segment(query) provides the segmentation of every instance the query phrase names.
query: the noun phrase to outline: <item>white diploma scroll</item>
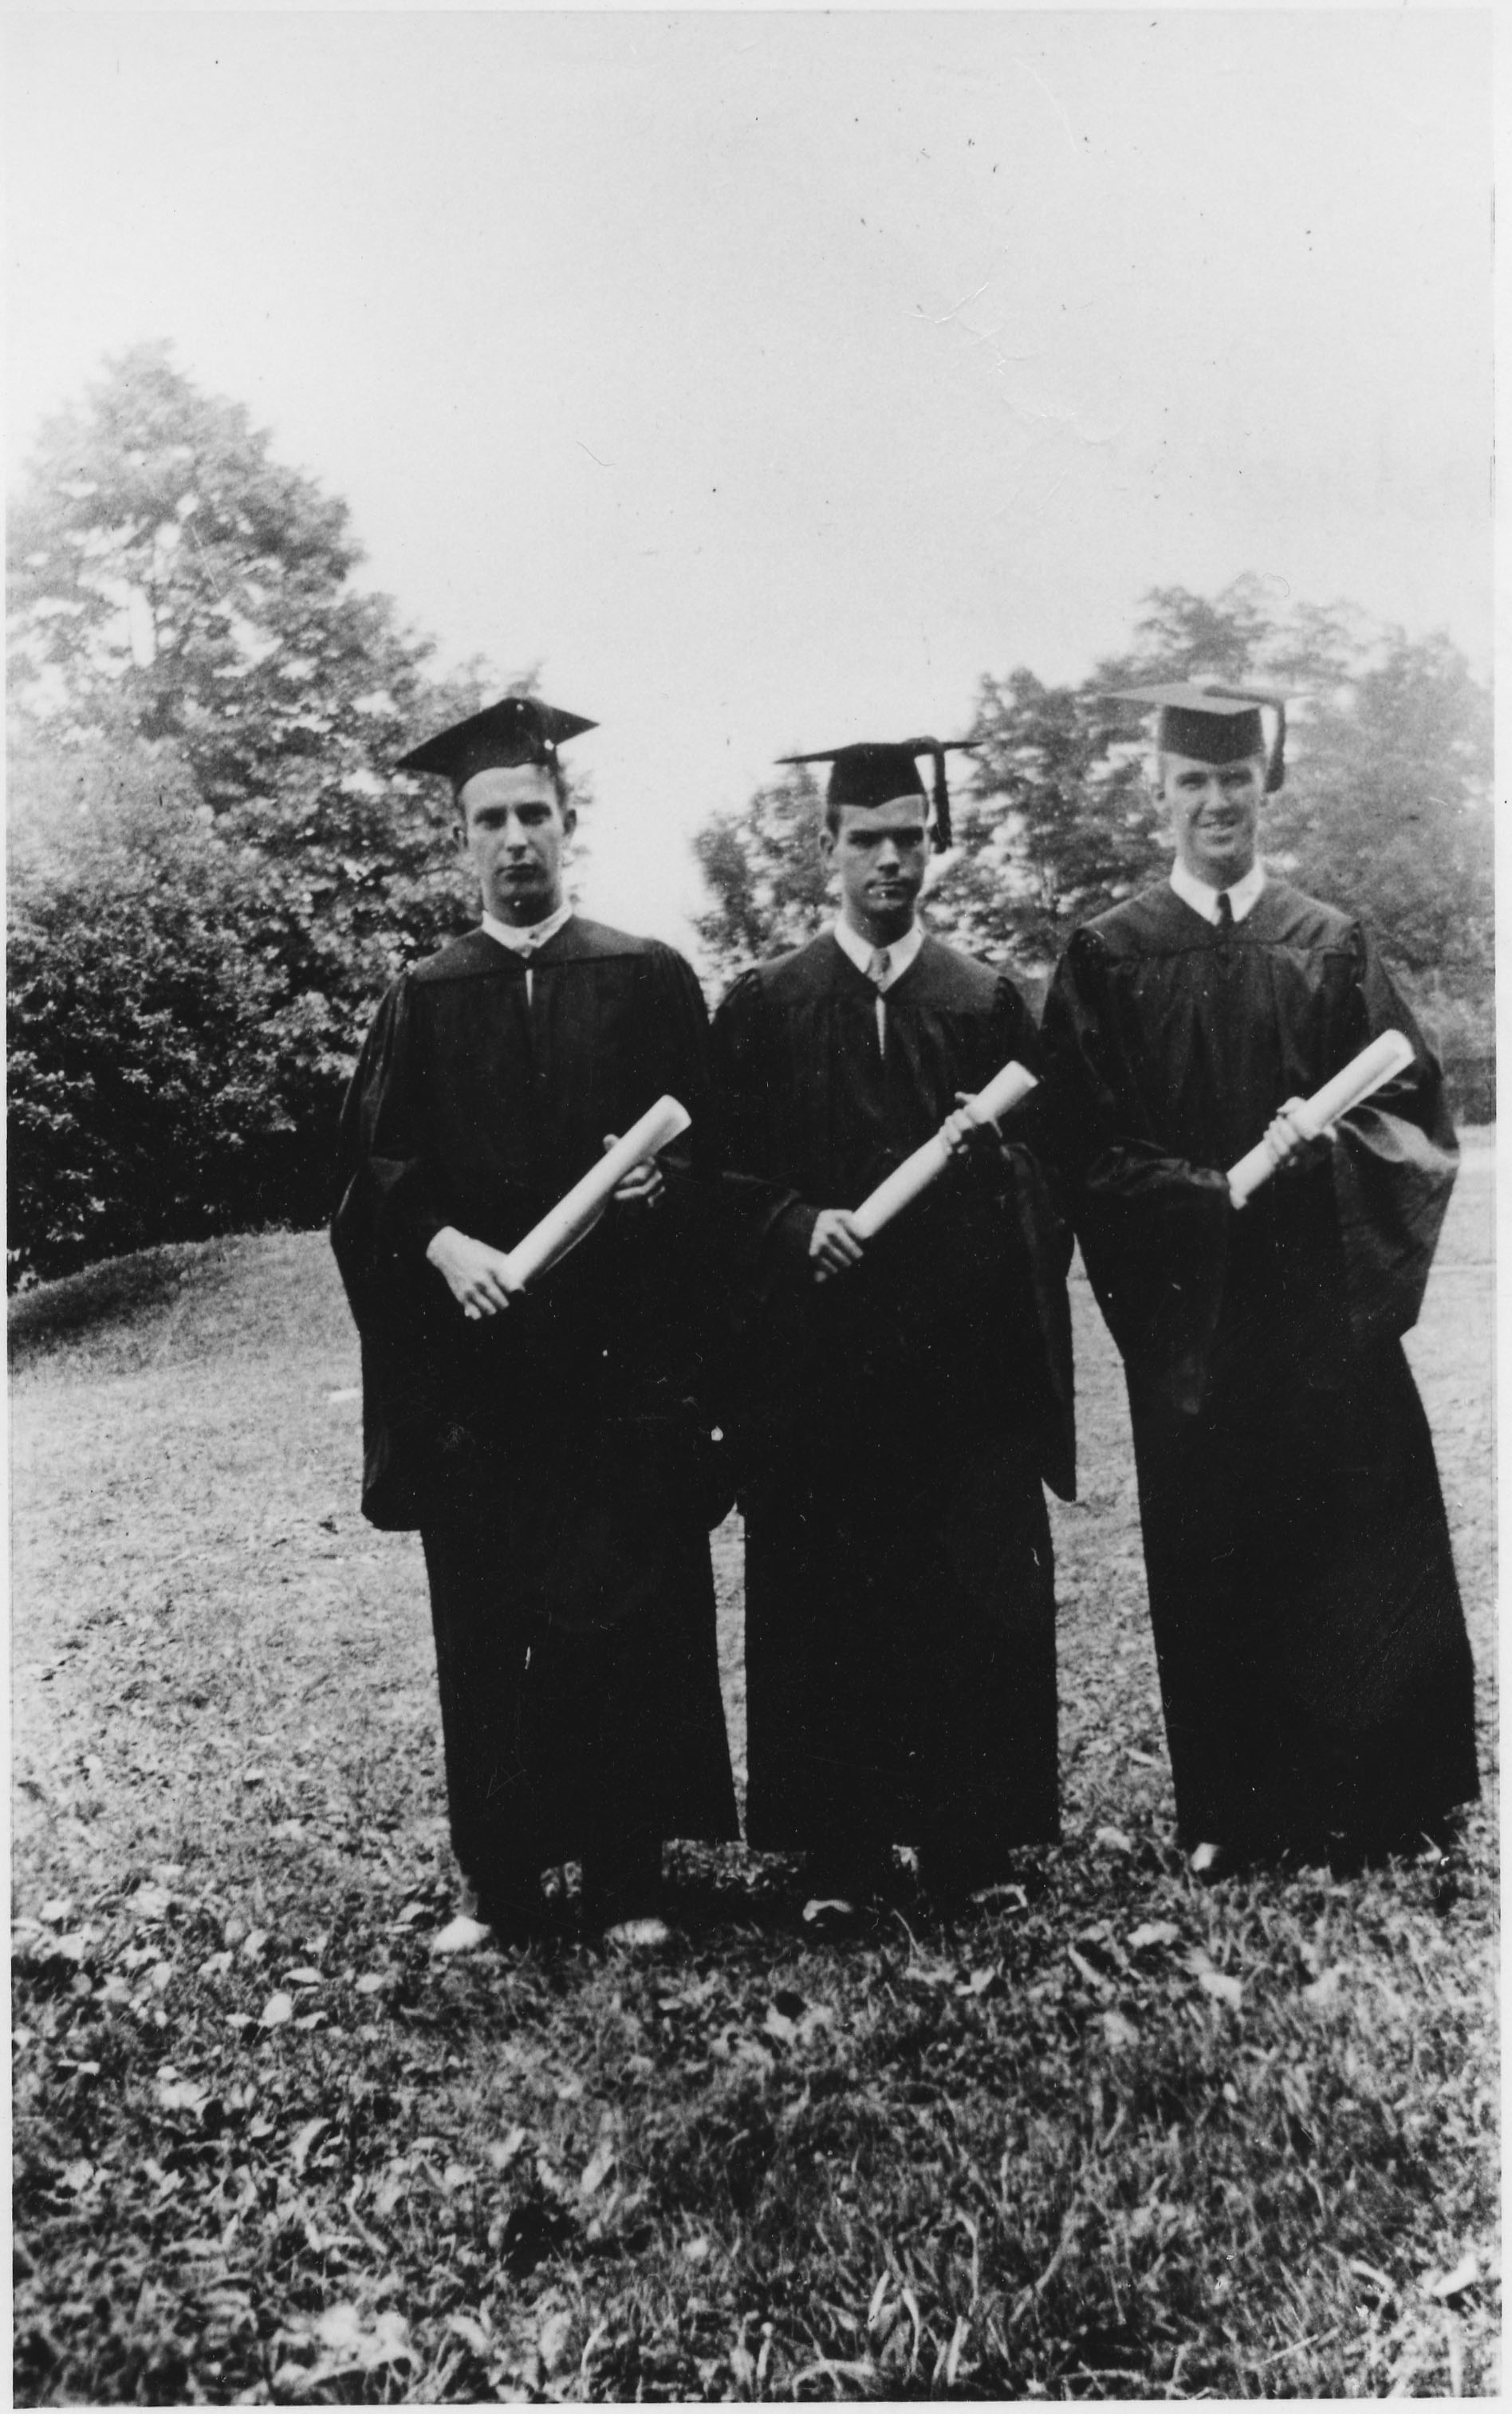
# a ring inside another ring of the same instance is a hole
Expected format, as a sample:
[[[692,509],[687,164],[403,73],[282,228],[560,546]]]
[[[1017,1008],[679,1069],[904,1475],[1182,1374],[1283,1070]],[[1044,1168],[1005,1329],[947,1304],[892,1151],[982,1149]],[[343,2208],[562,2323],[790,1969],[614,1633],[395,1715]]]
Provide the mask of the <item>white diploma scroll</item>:
[[[852,1223],[864,1240],[869,1240],[944,1172],[952,1161],[952,1152],[938,1134],[909,1157],[853,1212]],[[973,1097],[966,1110],[978,1123],[996,1123],[1037,1086],[1036,1078],[1015,1061],[1011,1061]]]
[[[1300,1123],[1314,1138],[1321,1135],[1415,1061],[1413,1045],[1401,1031],[1390,1030],[1381,1035],[1305,1102]],[[1262,1140],[1229,1170],[1228,1180],[1232,1203],[1238,1209],[1277,1170],[1277,1161],[1266,1140]]]
[[[690,1125],[690,1116],[675,1098],[665,1095],[631,1127],[507,1255],[511,1282],[523,1288],[556,1263],[594,1228],[604,1213],[615,1188],[635,1169],[650,1160]]]

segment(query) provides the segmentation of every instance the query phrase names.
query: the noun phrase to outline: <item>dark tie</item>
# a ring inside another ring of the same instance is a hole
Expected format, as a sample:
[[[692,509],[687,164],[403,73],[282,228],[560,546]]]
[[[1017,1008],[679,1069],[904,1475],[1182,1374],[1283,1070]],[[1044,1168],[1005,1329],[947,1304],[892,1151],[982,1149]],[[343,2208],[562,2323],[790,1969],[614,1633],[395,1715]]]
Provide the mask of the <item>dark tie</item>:
[[[1219,892],[1217,903],[1217,926],[1221,938],[1231,937],[1235,925],[1235,919],[1228,891]]]

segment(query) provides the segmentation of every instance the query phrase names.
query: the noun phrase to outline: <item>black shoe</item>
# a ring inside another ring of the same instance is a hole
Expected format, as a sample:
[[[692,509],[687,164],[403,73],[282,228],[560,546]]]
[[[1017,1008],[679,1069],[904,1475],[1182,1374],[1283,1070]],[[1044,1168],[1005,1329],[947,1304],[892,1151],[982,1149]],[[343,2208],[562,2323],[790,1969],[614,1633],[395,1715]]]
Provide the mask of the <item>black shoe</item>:
[[[811,1900],[838,1900],[858,1909],[868,1903],[889,1899],[896,1887],[896,1872],[891,1849],[886,1845],[869,1844],[823,1848],[810,1852],[806,1860],[805,1880]]]
[[[586,1854],[583,1864],[583,1915],[586,1927],[598,1930],[662,1918],[663,1903],[660,1839],[637,1836]]]

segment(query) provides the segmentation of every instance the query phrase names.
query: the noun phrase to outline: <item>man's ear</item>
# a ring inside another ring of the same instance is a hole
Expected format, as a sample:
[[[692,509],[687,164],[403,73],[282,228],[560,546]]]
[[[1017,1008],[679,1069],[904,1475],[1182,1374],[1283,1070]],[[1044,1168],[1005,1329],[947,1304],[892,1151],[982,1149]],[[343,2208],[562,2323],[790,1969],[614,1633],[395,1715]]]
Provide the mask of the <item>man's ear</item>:
[[[465,816],[453,822],[452,830],[455,850],[459,856],[466,856],[467,849],[467,829]]]
[[[818,837],[818,843],[821,859],[827,871],[832,865],[837,842],[837,834],[827,823],[821,826]]]
[[[560,805],[560,815],[564,833],[569,839],[574,833],[578,818],[576,806],[570,801]]]

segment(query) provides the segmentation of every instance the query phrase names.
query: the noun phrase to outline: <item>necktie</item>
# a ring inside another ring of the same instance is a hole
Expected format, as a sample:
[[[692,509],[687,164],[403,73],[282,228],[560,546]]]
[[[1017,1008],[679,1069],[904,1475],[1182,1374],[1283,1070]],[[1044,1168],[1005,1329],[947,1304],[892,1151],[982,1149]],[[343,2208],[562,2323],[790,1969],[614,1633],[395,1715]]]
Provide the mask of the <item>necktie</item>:
[[[883,985],[886,981],[890,966],[890,951],[882,946],[872,951],[867,966],[867,976],[877,986],[876,1019],[880,1050],[885,1051],[886,1010],[883,995]]]
[[[1219,892],[1217,902],[1217,926],[1221,938],[1231,937],[1235,925],[1233,910],[1228,891]]]

